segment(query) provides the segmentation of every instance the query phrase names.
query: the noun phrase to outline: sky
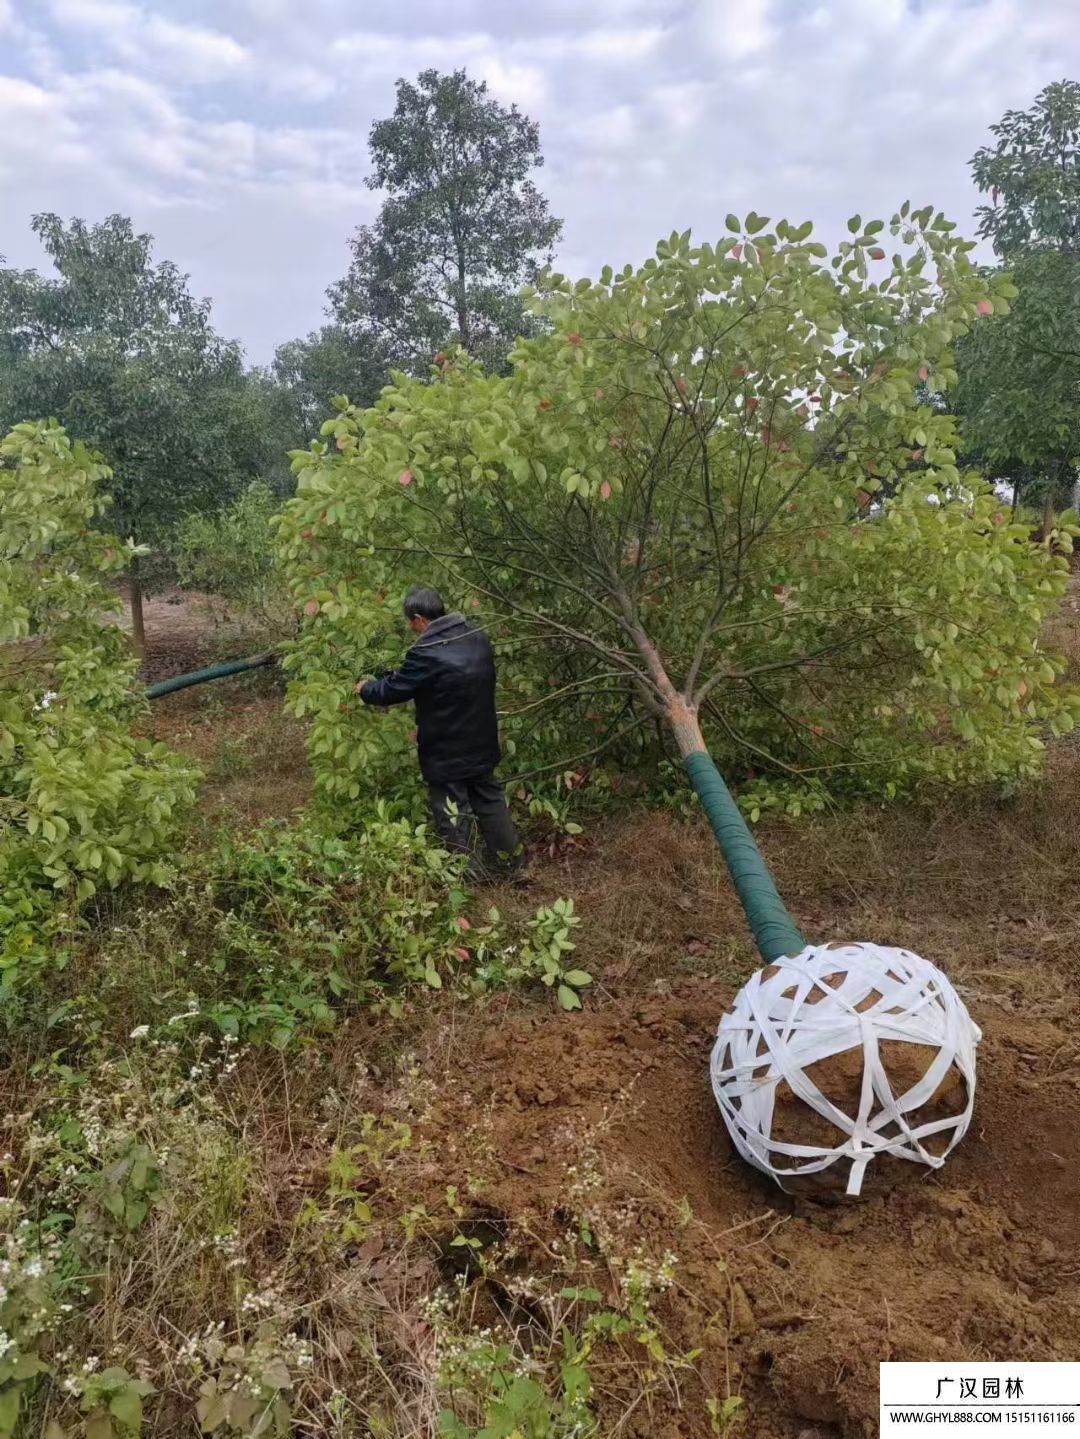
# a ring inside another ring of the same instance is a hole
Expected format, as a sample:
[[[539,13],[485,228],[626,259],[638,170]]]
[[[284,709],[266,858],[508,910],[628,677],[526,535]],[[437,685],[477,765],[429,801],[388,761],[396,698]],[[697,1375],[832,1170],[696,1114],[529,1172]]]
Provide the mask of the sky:
[[[42,209],[92,220],[119,211],[156,237],[155,253],[189,272],[195,293],[211,297],[218,330],[241,341],[251,362],[267,363],[276,345],[322,323],[326,287],[348,268],[347,236],[378,210],[379,196],[365,186],[369,126],[393,110],[395,80],[427,68],[463,68],[539,122],[546,163],[536,178],[564,225],[558,266],[575,277],[648,257],[659,237],[690,227],[700,240],[720,237],[728,211],[810,220],[827,243],[851,213],[888,218],[903,199],[938,206],[972,232],[976,196],[966,164],[1006,108],[1026,108],[1045,83],[1080,76],[1080,0],[424,0],[0,0],[0,255],[18,267],[43,264],[29,217]]]

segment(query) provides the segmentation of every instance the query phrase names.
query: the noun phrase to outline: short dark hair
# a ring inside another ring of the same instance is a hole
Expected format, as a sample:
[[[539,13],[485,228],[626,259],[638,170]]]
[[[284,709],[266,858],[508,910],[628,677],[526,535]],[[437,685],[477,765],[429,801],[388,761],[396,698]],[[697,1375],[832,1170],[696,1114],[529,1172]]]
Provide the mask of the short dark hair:
[[[440,593],[432,587],[414,587],[405,597],[403,608],[406,619],[421,617],[430,621],[440,618],[447,613]]]

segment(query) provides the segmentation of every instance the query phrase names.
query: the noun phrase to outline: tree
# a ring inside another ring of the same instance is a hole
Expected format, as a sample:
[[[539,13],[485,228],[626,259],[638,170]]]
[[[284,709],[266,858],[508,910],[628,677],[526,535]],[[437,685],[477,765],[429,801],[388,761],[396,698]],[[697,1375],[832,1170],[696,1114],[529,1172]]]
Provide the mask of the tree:
[[[140,544],[162,545],[178,519],[189,510],[214,508],[237,494],[250,480],[274,466],[288,441],[274,418],[272,391],[263,381],[245,374],[239,347],[222,340],[212,329],[208,302],[192,298],[186,277],[171,262],[151,262],[152,237],[134,234],[130,221],[115,214],[98,225],[39,214],[32,223],[58,273],[51,279],[32,271],[0,270],[0,430],[29,417],[53,416],[105,453],[112,468],[113,522],[121,535]],[[136,556],[130,573],[135,646],[143,648],[141,579]]]
[[[381,388],[389,380],[389,360],[384,345],[375,335],[350,330],[341,325],[335,324],[282,344],[276,350],[272,366],[273,379],[286,397],[294,430],[306,443],[316,436],[336,396],[344,395],[363,408],[373,404]]]
[[[1073,503],[1080,438],[1080,258],[1047,249],[1016,259],[1012,272],[1018,293],[1008,314],[977,325],[956,347],[960,382],[955,396],[967,443],[978,452],[992,475],[1012,481],[1016,500],[1043,501],[1043,529],[1052,527],[1054,513]]]
[[[1080,82],[1060,81],[1044,88],[1029,111],[1008,111],[991,129],[997,144],[980,148],[970,162],[978,190],[991,196],[991,204],[978,207],[979,235],[990,239],[998,256],[1009,262],[1039,249],[1080,256]]]
[[[988,485],[956,468],[956,420],[918,401],[917,382],[944,389],[955,382],[950,346],[988,304],[1005,307],[1008,277],[979,275],[945,217],[905,205],[888,228],[900,244],[890,264],[882,246],[884,223],[851,219],[852,236],[830,260],[808,226],[729,216],[730,236],[713,246],[674,233],[640,271],[604,272],[598,284],[546,277],[536,303],[551,329],[518,345],[510,377],[486,376],[459,351],[437,366],[431,383],[403,379],[369,411],[345,410],[297,462],[298,490],[279,524],[283,558],[304,629],[290,661],[293,706],[312,717],[311,750],[319,790],[333,801],[356,796],[379,764],[400,765],[406,733],[363,716],[350,701],[353,681],[400,646],[392,616],[406,583],[439,582],[459,605],[486,617],[504,651],[510,733],[520,756],[539,714],[554,726],[563,771],[656,727],[699,772],[711,747],[730,773],[756,772],[750,807],[821,804],[823,787],[890,797],[927,782],[1011,781],[1038,768],[1043,728],[1069,728],[1078,698],[1053,684],[1063,666],[1037,649],[1039,625],[1065,587],[1067,561],[1008,523]]]
[[[147,703],[126,636],[108,617],[114,602],[107,586],[126,567],[125,547],[95,525],[107,503],[98,488],[109,476],[99,457],[51,423],[23,423],[0,441],[0,1004],[19,979],[48,961],[50,929],[61,905],[69,909],[101,888],[130,879],[161,883],[179,819],[194,797],[195,772],[163,746],[133,734],[144,721]]]
[[[957,347],[961,383],[956,398],[967,439],[996,475],[1012,479],[1016,498],[1044,500],[1044,531],[1052,526],[1054,511],[1072,503],[1080,444],[1080,407],[1077,402],[1080,379],[1080,84],[1065,81],[1047,86],[1029,111],[1009,111],[992,129],[997,144],[980,149],[970,162],[977,186],[991,201],[979,208],[979,233],[992,241],[996,253],[1011,266],[1019,296],[1007,316],[980,325]]]
[[[426,365],[433,353],[455,342],[491,367],[498,367],[528,320],[517,291],[531,277],[561,234],[561,222],[550,215],[547,202],[528,176],[543,163],[538,126],[512,106],[508,110],[488,96],[486,84],[470,80],[463,70],[446,76],[427,69],[414,84],[399,79],[394,115],[374,124],[369,140],[373,165],[367,184],[387,195],[376,222],[359,228],[351,242],[352,261],[346,278],[329,291],[333,315],[348,330],[377,338],[402,367]]]

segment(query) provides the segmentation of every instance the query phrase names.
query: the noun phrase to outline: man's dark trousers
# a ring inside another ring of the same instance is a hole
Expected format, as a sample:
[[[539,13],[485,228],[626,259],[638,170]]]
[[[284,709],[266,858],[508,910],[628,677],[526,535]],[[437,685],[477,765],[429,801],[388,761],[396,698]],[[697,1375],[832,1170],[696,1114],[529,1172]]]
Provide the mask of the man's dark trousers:
[[[428,792],[435,829],[448,849],[470,855],[470,877],[492,878],[518,863],[521,847],[519,837],[506,803],[503,786],[491,773],[475,778],[428,783]],[[475,829],[479,828],[487,858],[486,868],[480,858]]]

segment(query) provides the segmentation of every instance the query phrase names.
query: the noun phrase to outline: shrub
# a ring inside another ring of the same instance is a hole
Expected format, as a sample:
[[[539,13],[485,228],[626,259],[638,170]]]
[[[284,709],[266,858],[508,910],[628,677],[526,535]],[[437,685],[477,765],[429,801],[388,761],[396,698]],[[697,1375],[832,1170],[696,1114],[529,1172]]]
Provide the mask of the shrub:
[[[194,797],[196,772],[163,746],[135,735],[147,706],[128,638],[109,617],[114,602],[106,581],[122,572],[130,555],[112,536],[91,527],[106,504],[96,487],[108,473],[98,458],[52,423],[18,425],[0,444],[0,920],[7,919],[0,958],[4,987],[12,988],[20,971],[44,962],[47,944],[74,907],[100,889],[128,880],[162,882],[169,872],[165,862],[179,819]]]
[[[281,503],[269,486],[261,481],[253,483],[232,505],[213,513],[198,512],[187,515],[177,528],[174,544],[174,560],[183,587],[200,592],[221,640],[231,646],[276,641],[296,629],[292,609],[274,549],[271,522]]]
[[[461,880],[463,860],[432,845],[426,827],[390,815],[381,802],[355,830],[340,834],[310,815],[295,822],[269,821],[249,833],[226,826],[210,837],[202,854],[190,853],[162,898],[119,913],[76,942],[80,959],[48,993],[42,992],[35,1013],[51,1045],[66,1035],[84,1042],[110,1035],[121,1042],[150,1033],[177,1040],[204,1030],[281,1048],[331,1027],[339,1013],[364,1006],[399,1014],[410,991],[455,987],[479,997],[511,985],[548,989],[564,1008],[576,1008],[592,977],[571,965],[572,931],[580,922],[569,900],[556,900],[519,925],[492,910],[477,913]]]

